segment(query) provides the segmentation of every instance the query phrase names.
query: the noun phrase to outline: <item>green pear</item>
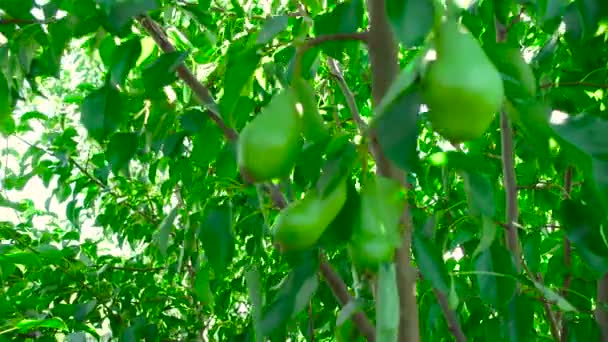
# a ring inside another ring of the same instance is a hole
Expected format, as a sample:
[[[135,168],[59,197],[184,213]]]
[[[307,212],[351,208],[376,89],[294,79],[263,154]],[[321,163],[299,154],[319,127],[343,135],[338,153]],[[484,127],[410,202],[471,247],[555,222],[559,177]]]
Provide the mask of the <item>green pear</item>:
[[[473,36],[466,29],[456,22],[449,19],[441,23],[436,32],[435,41],[437,58],[429,64],[422,80],[422,95],[429,109],[429,119],[434,129],[441,135],[453,143],[460,143],[478,138],[486,131],[503,102],[504,91],[501,75]]]
[[[262,182],[288,176],[293,168],[302,145],[301,130],[301,119],[296,110],[294,97],[292,91],[284,90],[274,96],[267,106],[262,109],[261,113],[245,126],[241,133],[238,141],[237,154],[238,163],[241,170],[254,182]]]

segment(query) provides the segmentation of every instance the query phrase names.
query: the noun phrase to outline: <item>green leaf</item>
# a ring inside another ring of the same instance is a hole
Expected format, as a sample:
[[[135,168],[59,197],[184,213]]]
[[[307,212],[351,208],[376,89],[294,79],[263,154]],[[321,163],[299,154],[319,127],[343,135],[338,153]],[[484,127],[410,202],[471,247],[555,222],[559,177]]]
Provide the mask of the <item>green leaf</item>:
[[[204,216],[200,226],[199,237],[201,241],[207,258],[216,275],[222,275],[227,271],[232,261],[235,250],[235,243],[232,226],[233,222],[231,205],[228,202],[223,204],[208,204],[205,210]]]
[[[348,182],[348,192],[346,201],[340,212],[323,233],[319,240],[321,245],[327,250],[330,251],[346,244],[350,239],[360,211],[360,197],[353,182]]]
[[[433,26],[435,13],[433,0],[392,0],[386,2],[386,12],[394,32],[397,37],[405,47],[410,47],[422,44],[425,38],[429,33]]]
[[[236,41],[230,46],[226,55],[227,60],[226,71],[224,78],[224,92],[219,104],[221,113],[224,118],[232,118],[234,110],[246,84],[250,83],[253,75],[262,57],[258,54],[257,49],[245,46],[242,41]]]
[[[92,310],[96,308],[97,304],[97,300],[93,299],[84,303],[78,304],[75,305],[75,309],[74,318],[78,321],[84,321],[87,316]]]
[[[111,166],[114,173],[118,173],[118,171],[128,166],[130,161],[136,153],[138,145],[138,136],[134,133],[115,133],[110,139],[105,152],[107,160]]]
[[[41,319],[37,320],[31,319],[24,319],[17,323],[15,327],[21,332],[26,332],[41,328],[46,328],[55,329],[63,331],[69,330],[64,321],[59,318],[51,318],[49,319]]]
[[[191,154],[191,158],[197,167],[206,168],[217,157],[221,150],[223,138],[221,132],[216,125],[208,123],[201,131],[201,132],[194,137],[193,142],[193,146]]]
[[[266,309],[263,314],[260,326],[260,331],[263,336],[266,336],[282,327],[292,318],[306,307],[318,287],[319,280],[317,274],[318,266],[318,259],[309,253],[305,253],[294,266],[289,274],[282,283],[276,298]]]
[[[201,268],[196,272],[194,284],[194,291],[197,299],[204,305],[209,305],[213,303],[213,294],[210,287],[209,278],[209,273],[207,268]]]
[[[578,40],[586,38],[592,38],[596,33],[598,29],[598,25],[600,18],[600,1],[592,0],[584,0],[580,1],[571,2],[566,9],[564,17],[564,22],[566,25],[566,34],[573,39]]]
[[[534,307],[532,304],[530,299],[522,295],[516,295],[509,304],[507,311],[507,322],[506,326],[508,341],[519,342],[529,341],[535,339],[536,335],[534,328]]]
[[[564,140],[589,156],[602,160],[608,161],[608,133],[608,120],[600,118],[596,116],[588,114],[581,114],[574,116],[570,116],[564,121],[560,123],[552,124],[553,130]]]
[[[473,259],[480,253],[490,248],[494,241],[497,233],[497,226],[492,219],[486,216],[482,216],[482,227],[481,238],[479,243],[473,254]]]
[[[505,248],[498,244],[494,244],[492,247],[480,253],[474,262],[477,275],[477,280],[479,288],[479,294],[482,300],[495,307],[501,307],[510,301],[515,293],[516,287],[516,282],[514,278],[515,270],[511,255]]]
[[[347,304],[342,307],[336,318],[336,326],[342,326],[346,322],[351,319],[354,314],[361,311],[363,307],[362,301],[354,299],[348,302]]]
[[[178,213],[178,208],[174,207],[167,216],[165,216],[159,226],[157,239],[158,238],[159,249],[162,255],[164,256],[168,255],[166,254],[173,227],[173,225]]]
[[[396,269],[394,263],[380,265],[378,275],[378,282],[376,302],[376,337],[378,341],[385,341],[389,342],[398,340],[398,332],[400,312],[399,303],[399,292],[397,287],[396,274]]]
[[[10,88],[8,82],[4,76],[4,74],[0,72],[0,122],[3,122],[6,118],[10,116],[12,112],[11,107],[12,107],[11,103]]]
[[[84,100],[81,107],[81,121],[87,130],[90,136],[100,142],[106,139],[106,137],[115,132],[122,123],[124,119],[123,112],[123,105],[120,93],[114,88],[106,86],[94,91],[87,96]]]
[[[19,265],[23,265],[29,267],[38,267],[42,265],[41,261],[37,254],[29,252],[14,252],[16,253],[4,254],[0,254],[0,260],[5,262]]]
[[[256,42],[258,44],[265,44],[272,41],[274,37],[286,29],[288,25],[288,17],[284,15],[279,16],[274,16],[267,19],[262,28],[258,34]]]
[[[142,72],[142,81],[147,92],[152,93],[158,92],[164,87],[174,82],[177,78],[176,71],[179,66],[183,63],[187,56],[186,52],[174,51],[176,52],[165,53],[156,59],[156,60],[145,67]]]
[[[577,312],[576,308],[571,304],[564,298],[556,292],[545,286],[538,281],[532,280],[535,286],[542,294],[545,299],[550,303],[554,303],[563,311],[570,312],[568,311]]]
[[[413,235],[412,245],[416,262],[420,271],[425,279],[431,282],[432,286],[444,294],[447,294],[450,290],[450,282],[441,251],[433,241],[417,230]]]
[[[148,12],[158,8],[158,4],[156,0],[98,0],[104,9],[110,25],[116,32],[120,31],[130,22],[133,17],[146,14]]]
[[[112,63],[110,69],[110,79],[113,86],[122,86],[124,83],[131,69],[135,67],[137,61],[141,53],[142,48],[139,39],[130,39],[114,49],[112,57]]]
[[[217,156],[215,164],[216,172],[216,176],[222,178],[229,179],[233,179],[236,177],[238,170],[236,155],[236,149],[234,144],[230,143],[226,143]]]
[[[402,95],[386,107],[380,116],[374,123],[379,143],[386,156],[399,167],[406,171],[414,171],[418,169],[419,165],[418,154],[416,150],[417,145],[418,131],[417,122],[420,103],[420,97],[417,92]]]
[[[364,9],[362,0],[351,0],[340,3],[331,10],[322,14],[318,15],[314,18],[314,32],[316,36],[329,35],[339,33],[351,33],[355,32],[362,27]],[[341,61],[342,54],[347,43],[334,41],[330,41],[321,45],[321,49],[328,55]]]
[[[494,200],[494,193],[489,178],[485,175],[473,172],[463,172],[463,176],[465,184],[465,190],[469,206],[469,211],[472,216],[483,216],[491,218],[496,214],[496,206]]]
[[[261,340],[261,336],[259,336],[260,331],[261,318],[264,300],[260,273],[257,268],[254,267],[245,273],[245,277],[248,289],[250,304],[251,304],[253,313],[252,314],[255,329],[256,333],[256,341]]]
[[[192,109],[187,111],[179,117],[181,126],[184,130],[190,134],[195,134],[200,132],[205,126],[208,121],[207,117],[204,112],[199,109]]]
[[[424,48],[415,55],[411,62],[410,62],[401,70],[399,74],[391,84],[389,88],[379,104],[378,103],[375,109],[376,115],[379,116],[384,112],[387,107],[399,99],[400,99],[409,92],[411,87],[416,84],[415,82],[420,73],[421,67],[423,66],[424,59],[428,51],[428,48]]]
[[[595,272],[599,275],[608,272],[608,248],[604,239],[601,230],[602,214],[595,211],[593,207],[574,200],[566,200],[562,202],[557,215],[562,226],[564,227],[566,234],[570,240],[577,248],[577,252],[581,257],[591,268]]]

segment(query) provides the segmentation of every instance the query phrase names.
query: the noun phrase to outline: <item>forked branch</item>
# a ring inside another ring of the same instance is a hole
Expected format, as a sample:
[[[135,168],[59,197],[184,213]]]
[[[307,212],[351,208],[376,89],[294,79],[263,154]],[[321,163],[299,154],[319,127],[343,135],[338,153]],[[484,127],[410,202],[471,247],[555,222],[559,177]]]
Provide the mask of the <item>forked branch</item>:
[[[177,68],[178,76],[189,86],[200,101],[207,109],[206,113],[222,130],[226,139],[235,143],[238,139],[238,133],[233,129],[227,126],[223,119],[221,118],[217,104],[206,87],[200,83],[188,68],[183,64]],[[166,53],[176,51],[161,27],[148,16],[140,16],[138,19],[141,24],[152,37],[159,47]],[[321,260],[321,270],[334,294],[339,294],[343,293],[346,286],[344,282],[328,262]],[[373,326],[367,317],[362,313],[353,317],[353,321],[360,332],[365,336],[373,336],[374,332]],[[279,209],[285,207],[285,201],[278,187],[272,184],[265,184],[264,187],[268,189],[274,204]]]

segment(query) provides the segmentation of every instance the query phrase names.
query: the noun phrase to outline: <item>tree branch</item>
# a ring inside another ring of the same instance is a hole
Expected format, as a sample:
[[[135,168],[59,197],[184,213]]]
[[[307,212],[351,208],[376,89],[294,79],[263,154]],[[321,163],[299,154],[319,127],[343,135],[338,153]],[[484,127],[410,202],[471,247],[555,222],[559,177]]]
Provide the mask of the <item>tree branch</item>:
[[[368,38],[368,32],[354,32],[350,33],[338,33],[322,35],[310,38],[305,41],[302,47],[304,51],[318,46],[324,43],[332,41],[356,41],[367,42]]]
[[[518,234],[518,230],[516,226],[518,219],[519,212],[518,207],[518,195],[515,172],[514,163],[513,138],[511,124],[506,114],[503,110],[500,114],[502,148],[503,180],[505,190],[506,202],[506,220],[507,230],[506,241],[508,249],[511,251],[514,263],[518,271],[521,270],[521,251]]]
[[[433,292],[434,292],[437,298],[443,313],[448,323],[448,327],[457,342],[466,342],[467,339],[463,332],[459,321],[455,313],[449,307],[448,300],[445,294],[437,289],[433,288]]]
[[[367,4],[370,23],[370,27],[368,39],[368,46],[372,75],[372,93],[375,106],[380,103],[399,71],[398,54],[398,49],[387,17],[385,0],[367,0]],[[401,243],[395,254],[395,259],[397,274],[397,283],[399,291],[399,307],[400,311],[399,324],[399,341],[416,342],[420,339],[416,298],[416,273],[411,264],[410,252],[411,244],[411,236],[414,228],[409,206],[406,202],[404,207],[401,221],[404,227]],[[398,171],[387,158],[382,151],[378,142],[376,129],[369,130],[370,146],[376,162],[377,173],[382,176],[389,177],[399,181],[407,189],[408,185],[403,173]]]
[[[569,289],[572,279],[571,260],[572,252],[570,240],[569,240],[564,231],[563,239],[564,257],[564,265],[567,271],[562,290],[562,296],[566,297],[569,291]],[[572,166],[568,166],[565,172],[564,178],[563,199],[570,199],[570,193],[572,189]],[[565,342],[567,340],[568,332],[568,327],[563,320],[563,316],[561,316],[561,332],[560,336],[561,340]]]
[[[219,110],[217,104],[206,87],[200,83],[186,66],[183,64],[178,67],[178,75],[193,91],[201,103],[207,107],[207,114],[222,130],[226,139],[235,143],[238,139],[238,133],[233,129],[227,126],[219,114]],[[142,16],[138,18],[141,24],[164,52],[173,52],[175,49],[161,27],[148,16]],[[321,269],[326,278],[328,284],[334,293],[341,293],[346,287],[345,283],[326,261],[321,261]],[[264,184],[264,187],[269,190],[274,204],[278,209],[284,208],[286,204],[285,200],[278,187],[273,184]],[[360,332],[365,335],[369,330],[371,324],[362,312],[361,315],[355,315],[353,321]],[[241,173],[244,179],[248,179],[246,174]],[[371,329],[375,334],[375,329]],[[330,271],[334,273],[326,273]]]
[[[339,302],[343,306],[353,300],[345,284],[338,273],[334,270],[331,267],[327,262],[324,255],[322,255],[322,262],[320,268],[322,274],[326,281],[330,286],[334,295]],[[353,321],[359,329],[360,333],[369,341],[375,341],[375,329],[363,312],[359,311],[353,314],[352,319]]]
[[[608,313],[606,307],[608,304],[608,273],[602,276],[598,281],[597,292],[596,316],[596,320],[599,326],[601,333],[601,341],[608,341]]]
[[[331,57],[327,57],[327,64],[329,68],[331,74],[336,80],[343,93],[351,113],[352,117],[358,128],[361,133],[366,133],[367,125],[361,116],[358,108],[353,94],[346,82],[337,61]]]

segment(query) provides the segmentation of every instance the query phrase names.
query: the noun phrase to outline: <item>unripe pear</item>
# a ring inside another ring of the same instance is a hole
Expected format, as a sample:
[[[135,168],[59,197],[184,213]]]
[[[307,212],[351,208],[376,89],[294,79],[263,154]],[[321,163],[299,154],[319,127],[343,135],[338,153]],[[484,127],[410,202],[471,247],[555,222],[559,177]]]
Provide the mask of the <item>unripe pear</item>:
[[[293,168],[302,144],[301,131],[301,119],[296,110],[294,97],[291,91],[285,90],[274,96],[270,102],[241,132],[238,143],[237,156],[239,167],[252,181],[261,182],[288,176]]]
[[[453,143],[458,143],[475,139],[483,135],[493,120],[495,114],[501,107],[504,94],[503,83],[500,74],[474,37],[463,27],[456,22],[448,19],[442,23],[436,32],[435,40],[437,58],[429,64],[422,81],[422,95],[429,109],[429,119],[434,129],[441,135]]]

